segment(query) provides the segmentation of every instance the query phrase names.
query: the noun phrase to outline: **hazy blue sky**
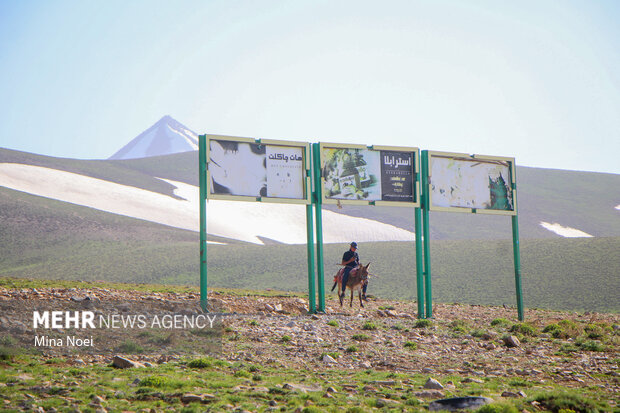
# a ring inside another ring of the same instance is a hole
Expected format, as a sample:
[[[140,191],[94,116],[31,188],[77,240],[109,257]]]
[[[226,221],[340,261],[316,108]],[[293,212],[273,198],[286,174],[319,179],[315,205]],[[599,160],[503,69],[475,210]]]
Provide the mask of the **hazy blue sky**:
[[[1,0],[0,9],[0,146],[54,156],[86,158],[107,158],[164,115],[170,115],[196,132],[280,139],[411,146],[429,149],[516,157],[518,165],[620,173],[620,1],[430,1],[291,0],[275,1],[138,1],[37,1]]]

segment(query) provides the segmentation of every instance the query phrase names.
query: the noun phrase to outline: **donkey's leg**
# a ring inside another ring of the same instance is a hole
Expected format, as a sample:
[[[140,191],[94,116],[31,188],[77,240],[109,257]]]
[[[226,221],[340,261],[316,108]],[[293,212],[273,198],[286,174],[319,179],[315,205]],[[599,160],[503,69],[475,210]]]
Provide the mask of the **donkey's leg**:
[[[363,308],[364,307],[362,299],[362,295],[361,290],[358,290],[358,295],[360,303],[360,306]]]
[[[351,294],[350,307],[352,307],[352,304],[354,292],[353,288],[351,288]]]
[[[344,294],[346,294],[342,291],[342,287],[340,282],[338,285],[338,295],[341,308],[343,306],[344,298]]]

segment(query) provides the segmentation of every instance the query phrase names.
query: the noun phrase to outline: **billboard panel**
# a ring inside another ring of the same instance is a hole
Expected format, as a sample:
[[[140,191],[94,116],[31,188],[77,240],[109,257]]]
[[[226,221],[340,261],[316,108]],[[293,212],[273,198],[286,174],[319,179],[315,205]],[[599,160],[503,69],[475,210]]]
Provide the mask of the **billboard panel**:
[[[246,138],[207,135],[207,163],[208,185],[207,198],[218,199],[231,199],[255,201],[265,201],[299,203],[310,203],[309,177],[307,172],[309,168],[309,162],[307,158],[309,151],[308,143],[265,140],[257,140]]]
[[[497,157],[437,152],[429,152],[428,172],[429,180],[429,202],[431,211],[452,211],[516,215],[516,196],[514,166],[514,158]]]
[[[417,179],[419,152],[417,148],[383,147],[368,147],[357,145],[320,143],[320,153],[322,198],[324,203],[338,203],[388,205],[419,206],[418,194],[419,190],[419,184]]]

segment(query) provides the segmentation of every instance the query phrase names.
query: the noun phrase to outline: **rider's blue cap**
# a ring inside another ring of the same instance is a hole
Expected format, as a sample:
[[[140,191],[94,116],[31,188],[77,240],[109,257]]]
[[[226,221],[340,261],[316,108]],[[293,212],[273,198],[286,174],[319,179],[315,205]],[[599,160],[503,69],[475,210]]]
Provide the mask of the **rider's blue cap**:
[[[349,245],[352,247],[358,248],[357,247],[357,243],[355,242],[353,242]]]

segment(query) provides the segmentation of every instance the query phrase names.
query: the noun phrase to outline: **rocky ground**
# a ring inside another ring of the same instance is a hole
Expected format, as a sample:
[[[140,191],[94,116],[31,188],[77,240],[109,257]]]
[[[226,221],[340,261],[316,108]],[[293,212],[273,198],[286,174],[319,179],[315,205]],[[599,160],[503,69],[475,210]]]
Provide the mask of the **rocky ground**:
[[[496,399],[527,398],[529,393],[547,389],[582,389],[595,398],[604,399],[613,410],[620,399],[619,347],[620,341],[620,317],[616,314],[582,313],[529,310],[525,312],[526,323],[516,321],[516,310],[511,308],[450,304],[435,304],[432,320],[417,320],[415,303],[391,301],[372,298],[361,309],[358,302],[340,307],[335,295],[328,296],[326,314],[307,314],[307,300],[299,296],[239,295],[212,291],[208,299],[223,311],[222,347],[217,359],[243,366],[249,364],[273,371],[338,371],[346,380],[332,383],[341,392],[360,391],[361,383],[347,382],[363,371],[388,372],[425,379],[425,386],[413,385],[418,400],[458,396],[479,386],[483,395]],[[94,303],[110,301],[140,303],[165,302],[196,302],[199,297],[195,292],[144,292],[105,288],[0,288],[0,302],[16,304],[35,301],[80,302],[86,300]],[[97,355],[80,354],[64,356],[67,366],[87,364],[107,365],[113,360],[110,354]],[[147,353],[126,356],[149,367],[169,362],[181,357]],[[382,394],[388,386],[406,390],[406,381],[374,380],[378,383],[365,383],[364,392]],[[11,325],[5,314],[0,319],[0,327]],[[329,383],[316,390],[324,394]],[[437,380],[437,386],[427,383],[427,379]],[[484,387],[490,382],[503,384]],[[51,353],[42,358],[59,357]],[[534,402],[532,411],[539,409]]]

